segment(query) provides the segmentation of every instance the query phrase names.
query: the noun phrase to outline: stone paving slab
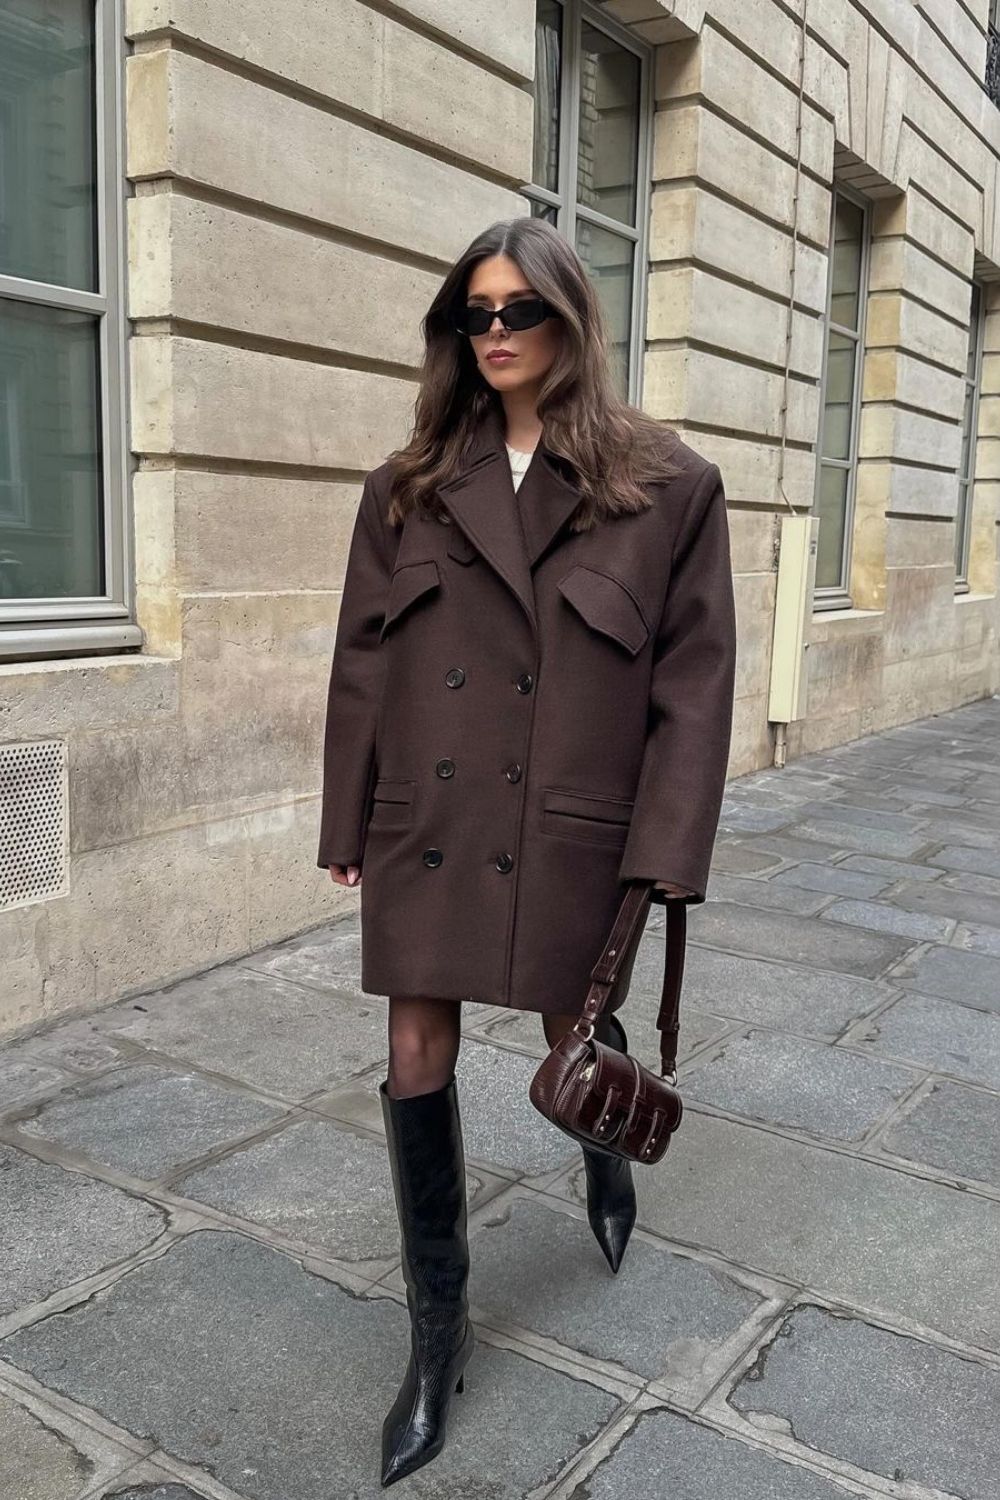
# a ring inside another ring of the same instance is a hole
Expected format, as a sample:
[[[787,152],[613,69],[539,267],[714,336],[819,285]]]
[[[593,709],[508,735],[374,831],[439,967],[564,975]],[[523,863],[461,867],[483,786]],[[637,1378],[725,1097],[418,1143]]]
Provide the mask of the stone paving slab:
[[[385,1005],[374,1000],[361,1004],[313,990],[234,963],[219,967],[103,1013],[95,1022],[108,1033],[297,1101],[367,1069],[389,1055]]]
[[[893,982],[902,988],[936,996],[1000,1014],[1000,959],[952,947],[935,945],[911,958],[893,974]]]
[[[995,1285],[997,1245],[1000,1241],[1000,1203],[828,1149],[691,1110],[661,1163],[635,1171],[640,1226],[682,1243],[706,1248],[768,1276],[806,1285],[831,1298],[873,1310],[904,1324],[914,1320],[955,1339],[1000,1352],[1000,1300],[983,1296],[983,1288]],[[574,1169],[550,1190],[582,1204],[586,1201],[581,1169]]]
[[[665,1246],[633,1235],[618,1274],[613,1276],[586,1220],[518,1193],[487,1209],[471,1230],[469,1296],[487,1320],[528,1329],[595,1360],[610,1362],[646,1379],[662,1379],[692,1406],[706,1394],[712,1380],[720,1378],[740,1348],[725,1356],[734,1339],[746,1349],[753,1335],[738,1333],[766,1303],[761,1294],[700,1262],[674,1254]]]
[[[944,870],[910,862],[860,854],[850,854],[836,867],[845,871],[853,870],[866,872],[892,880],[920,881],[929,883],[943,879],[945,874]]]
[[[370,1003],[371,997],[360,989],[361,961],[360,928],[356,918],[339,920],[296,936],[239,960],[240,964],[257,972],[284,978],[320,991],[333,991],[349,995],[363,1003]]]
[[[815,1136],[847,1141],[860,1139],[919,1079],[920,1073],[795,1037],[752,1031],[732,1036],[693,1062],[684,1075],[684,1100],[711,1105],[728,1112],[809,1132]]]
[[[923,1095],[909,1112],[880,1136],[879,1147],[898,1156],[962,1177],[988,1184],[1000,1191],[1000,1096],[943,1081],[935,1084],[929,1093]]]
[[[924,834],[917,832],[903,832],[851,823],[833,816],[818,817],[794,824],[793,836],[811,839],[864,853],[877,854],[906,859],[917,853],[928,841]]]
[[[693,943],[715,946],[765,958],[791,961],[836,972],[875,978],[913,946],[912,940],[857,930],[846,941],[843,933],[821,918],[807,918],[788,913],[754,910],[725,901],[707,902],[691,910],[688,920],[688,936]]]
[[[947,845],[929,857],[929,863],[936,865],[948,870],[978,873],[1000,878],[1000,850],[981,850],[953,845]]]
[[[795,1310],[750,1375],[743,1378],[729,1398],[733,1407],[749,1417],[777,1417],[789,1424],[797,1443],[898,1483],[918,1484],[971,1500],[995,1500],[1000,1469],[1000,1373],[937,1347],[810,1306]]]
[[[682,1031],[689,1001],[701,1011],[740,1021],[776,1027],[831,1040],[851,1023],[886,1001],[895,992],[887,984],[854,976],[823,972],[774,961],[725,953],[690,943],[686,951],[681,1004]],[[658,962],[662,971],[662,950]]]
[[[794,886],[825,893],[856,897],[873,897],[887,889],[892,882],[892,877],[887,874],[881,876],[845,868],[841,865],[831,865],[804,861],[779,871],[771,877],[769,883]]]
[[[829,901],[829,894],[792,885],[782,885],[771,880],[721,875],[710,876],[706,894],[708,901],[726,901],[758,908],[792,912],[810,917],[820,911]]]
[[[1000,926],[1000,894],[977,894],[954,888],[943,881],[932,883],[907,881],[892,894],[893,905],[907,911],[934,913],[960,921]]]
[[[202,1230],[125,1276],[82,1306],[0,1340],[0,1358],[30,1372],[47,1386],[96,1409],[131,1433],[151,1436],[171,1458],[201,1467],[250,1500],[331,1500],[332,1496],[371,1500],[382,1493],[377,1473],[381,1423],[399,1387],[410,1343],[406,1308],[387,1298],[362,1299],[302,1270],[292,1259],[237,1234]],[[453,1401],[447,1446],[431,1466],[394,1488],[426,1500],[518,1500],[556,1475],[620,1408],[619,1398],[587,1382],[480,1340],[467,1369],[465,1392]]]
[[[823,913],[824,920],[836,922],[911,938],[945,942],[956,930],[956,921],[952,918],[899,909],[890,903],[852,899],[840,899],[827,906]]]
[[[0,1301],[0,1317],[45,1297],[97,1272],[114,1260],[132,1254],[154,1240],[166,1226],[163,1212],[118,1188],[41,1161],[0,1143]]]
[[[144,1179],[157,1179],[173,1167],[279,1118],[283,1108],[207,1079],[147,1064],[126,1065],[100,1078],[72,1086],[34,1110],[32,1117],[16,1116],[18,1131],[76,1149],[99,1162]]]
[[[462,1113],[467,1159],[487,1168],[494,1166],[536,1177],[554,1170],[579,1153],[573,1142],[535,1109],[528,1096],[530,1082],[539,1065],[537,1059],[465,1039],[462,1044],[456,1070]]]
[[[372,1279],[399,1257],[399,1231],[385,1140],[362,1136],[325,1119],[304,1119],[172,1182],[173,1192],[259,1224],[356,1266],[373,1261]],[[470,1212],[506,1183],[481,1173],[467,1172],[467,1192]]]
[[[644,1411],[610,1455],[572,1491],[567,1500],[620,1500],[624,1497],[650,1496],[650,1500],[763,1500],[845,1500],[858,1494],[793,1462],[668,1411]]]
[[[868,1047],[876,1054],[910,1062],[1000,1091],[1000,1016],[962,1005],[953,1005],[928,996],[913,994],[899,1000],[870,1021],[863,1022],[852,1036],[852,1045]]]
[[[20,1049],[12,1049],[8,1052],[0,1052],[0,1113],[4,1113],[26,1099],[56,1087],[69,1081],[66,1072],[43,1061],[32,1057]]]
[[[116,1445],[88,1426],[40,1404],[26,1394],[0,1391],[0,1493],[4,1500],[80,1500],[107,1486],[115,1488],[121,1475],[135,1466],[136,1454]]]

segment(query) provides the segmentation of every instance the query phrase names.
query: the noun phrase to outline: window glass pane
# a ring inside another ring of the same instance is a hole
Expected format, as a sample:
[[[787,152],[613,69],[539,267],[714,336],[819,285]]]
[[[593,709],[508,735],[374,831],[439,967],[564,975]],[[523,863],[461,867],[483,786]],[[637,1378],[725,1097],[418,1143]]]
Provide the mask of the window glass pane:
[[[614,382],[620,394],[627,396],[629,343],[632,315],[633,269],[633,244],[622,237],[578,219],[576,249],[595,286],[603,307],[608,338],[608,359]]]
[[[632,227],[636,221],[640,80],[640,60],[593,26],[582,24],[578,178],[578,201]]]
[[[978,346],[980,327],[980,289],[978,283],[973,283],[972,287],[969,324],[970,334],[966,375],[968,380],[975,381],[977,372],[976,368],[978,360]]]
[[[830,318],[833,322],[857,332],[860,312],[861,270],[864,218],[861,207],[838,195],[835,209]]]
[[[966,396],[964,405],[961,454],[959,473],[961,479],[971,479],[972,425],[974,398],[974,386],[966,384]]]
[[[96,216],[95,193],[94,2],[84,0],[4,0],[0,7],[0,271],[34,280],[96,291]]]
[[[530,211],[531,217],[544,220],[554,226],[558,225],[558,211],[552,206],[532,200],[530,204]]]
[[[105,593],[100,515],[100,456],[98,394],[98,323],[89,315],[0,299],[0,598],[72,597]]]
[[[831,329],[827,354],[825,389],[821,445],[821,456],[828,458],[849,459],[850,452],[857,345],[854,340]]]
[[[843,468],[821,464],[818,512],[820,519],[815,582],[817,588],[835,588],[845,585],[842,576],[845,525],[847,506],[847,491],[849,472]]]
[[[561,66],[562,47],[561,43],[562,7],[553,0],[538,0],[536,10],[533,159],[532,181],[553,192],[558,192]]]
[[[960,482],[955,534],[955,570],[957,578],[964,578],[967,568],[966,550],[965,546],[968,508],[970,491],[968,485]]]

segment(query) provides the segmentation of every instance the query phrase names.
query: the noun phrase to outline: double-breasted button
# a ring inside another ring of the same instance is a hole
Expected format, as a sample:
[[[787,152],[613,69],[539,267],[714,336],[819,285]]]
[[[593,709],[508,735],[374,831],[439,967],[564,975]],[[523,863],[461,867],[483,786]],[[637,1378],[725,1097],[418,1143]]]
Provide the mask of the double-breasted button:
[[[516,783],[521,779],[522,769],[519,763],[513,763],[505,769],[504,774],[507,780],[512,783]]]
[[[436,773],[439,777],[446,778],[451,777],[454,773],[456,768],[454,760],[447,758],[442,758],[436,764]]]
[[[515,686],[519,692],[526,694],[531,691],[533,684],[533,678],[530,673],[524,672],[516,679]]]
[[[465,673],[463,669],[459,667],[455,667],[448,670],[445,676],[445,684],[451,688],[458,688],[465,682]]]
[[[435,867],[441,865],[443,858],[443,854],[441,850],[436,848],[428,848],[423,851],[422,857],[424,864],[430,867]]]
[[[513,856],[507,852],[501,852],[496,857],[496,868],[500,871],[505,873],[510,871],[514,865]]]

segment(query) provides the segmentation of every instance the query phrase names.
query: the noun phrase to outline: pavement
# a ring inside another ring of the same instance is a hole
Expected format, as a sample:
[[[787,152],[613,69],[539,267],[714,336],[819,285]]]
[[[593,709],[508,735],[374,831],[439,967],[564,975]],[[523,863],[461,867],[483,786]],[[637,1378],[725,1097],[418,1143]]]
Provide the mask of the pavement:
[[[579,1153],[529,1105],[528,1082],[545,1048],[539,1016],[467,1003],[458,1073],[469,1171],[472,1306],[479,1339],[441,1456],[392,1488],[404,1500],[843,1500],[847,1496],[998,1500],[1000,1473],[1000,697],[738,779],[728,785],[707,903],[691,910],[682,1015],[684,1123],[661,1163],[636,1169],[640,1219],[616,1279],[585,1224]],[[0,1500],[366,1500],[377,1495],[380,1424],[402,1377],[409,1342],[395,1216],[376,1089],[386,1066],[386,1002],[360,993],[357,911],[290,940],[0,1048]],[[634,1050],[655,1065],[664,913],[651,910],[623,1015]]]

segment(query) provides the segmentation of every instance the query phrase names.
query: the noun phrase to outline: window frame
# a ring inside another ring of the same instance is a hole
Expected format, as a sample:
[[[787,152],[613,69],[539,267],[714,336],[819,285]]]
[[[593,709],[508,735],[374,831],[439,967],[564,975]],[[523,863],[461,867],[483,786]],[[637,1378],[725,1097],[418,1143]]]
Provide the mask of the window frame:
[[[812,510],[817,515],[823,464],[847,471],[843,541],[841,555],[840,584],[815,587],[812,606],[815,613],[853,608],[854,602],[850,590],[850,572],[853,554],[859,443],[862,408],[862,388],[870,283],[870,264],[872,244],[872,215],[869,201],[839,181],[832,184],[828,242],[828,260],[817,434]],[[859,275],[859,314],[857,331],[831,322],[837,203],[838,198],[844,198],[862,211],[862,233]],[[855,359],[847,459],[826,459],[823,454],[823,433],[828,371],[829,345],[831,330],[855,341]]]
[[[970,314],[972,300],[978,293],[978,310],[974,320],[970,317],[970,339],[975,341],[972,377],[963,372],[963,386],[972,385],[972,399],[969,409],[968,473],[958,473],[958,497],[955,520],[956,531],[955,544],[956,559],[955,594],[970,593],[969,570],[979,425],[979,408],[982,391],[982,369],[985,339],[986,293],[984,284],[974,277],[970,294]],[[963,425],[966,403],[963,398]]]
[[[627,398],[632,404],[641,406],[649,273],[649,226],[652,199],[651,184],[653,143],[653,48],[587,0],[555,0],[562,12],[562,49],[559,103],[558,186],[555,192],[535,183],[522,183],[519,190],[530,203],[555,210],[557,230],[575,247],[578,220],[633,243],[633,272],[631,292],[631,321],[628,344]],[[636,222],[634,227],[580,203],[577,198],[582,27],[585,22],[637,57],[639,64],[638,135],[636,158]]]
[[[106,592],[102,595],[0,600],[0,661],[131,649],[143,644],[143,632],[134,621],[133,554],[129,506],[132,464],[127,442],[128,398],[126,346],[124,88],[125,45],[122,0],[94,0],[95,201],[96,215],[97,290],[92,292],[0,273],[0,298],[90,314],[98,319],[98,415],[101,450],[100,496]]]

